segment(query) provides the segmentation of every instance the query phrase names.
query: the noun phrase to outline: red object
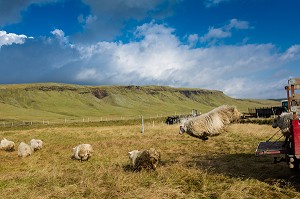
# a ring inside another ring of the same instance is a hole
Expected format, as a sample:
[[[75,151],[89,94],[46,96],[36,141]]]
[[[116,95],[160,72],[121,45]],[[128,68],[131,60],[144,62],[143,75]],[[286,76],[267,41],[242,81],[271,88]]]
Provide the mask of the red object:
[[[293,138],[294,154],[298,160],[299,158],[300,160],[300,124],[298,119],[294,120],[292,120],[292,126]]]

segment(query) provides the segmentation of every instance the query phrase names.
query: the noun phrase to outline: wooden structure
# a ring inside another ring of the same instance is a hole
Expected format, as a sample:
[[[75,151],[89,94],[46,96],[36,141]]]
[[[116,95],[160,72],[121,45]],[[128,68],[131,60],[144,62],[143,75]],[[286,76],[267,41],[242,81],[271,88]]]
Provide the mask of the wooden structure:
[[[288,80],[288,84],[285,88],[287,94],[288,106],[288,112],[293,112],[294,114],[294,119],[296,119],[296,113],[299,112],[300,112],[300,94],[295,92],[295,90],[300,90],[300,78],[293,78]]]

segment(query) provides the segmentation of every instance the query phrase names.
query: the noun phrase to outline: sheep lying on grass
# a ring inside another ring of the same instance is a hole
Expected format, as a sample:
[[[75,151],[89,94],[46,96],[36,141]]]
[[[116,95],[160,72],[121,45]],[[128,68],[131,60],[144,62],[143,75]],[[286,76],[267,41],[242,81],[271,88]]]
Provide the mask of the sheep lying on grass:
[[[131,160],[132,166],[134,171],[141,171],[142,169],[151,170],[156,170],[158,164],[160,160],[160,155],[158,151],[153,148],[148,149],[150,150],[141,150],[143,151],[134,150],[130,152],[129,153],[129,159]]]
[[[31,139],[30,141],[30,145],[33,150],[36,151],[42,149],[43,141],[41,140],[35,139]]]
[[[219,107],[218,107],[209,112],[196,117],[185,120],[182,121],[180,127],[180,134],[186,133],[194,137],[199,138],[203,140],[207,140],[209,135],[210,136],[215,136],[220,134],[224,131],[225,127],[231,123],[240,119],[241,115],[241,114],[235,106],[224,105]]]
[[[74,148],[73,147],[73,152],[72,159],[76,159],[82,161],[88,161],[89,158],[91,158],[93,150],[92,146],[89,144],[81,144],[79,145]]]
[[[19,145],[18,150],[18,156],[21,157],[26,157],[31,155],[32,153],[32,148],[27,144],[23,142],[22,141]]]
[[[12,141],[8,140],[5,138],[3,138],[0,143],[0,148],[1,150],[10,151],[14,151],[15,149],[15,143]]]
[[[290,132],[291,121],[293,118],[293,114],[292,112],[286,113],[288,112],[285,112],[275,118],[273,122],[272,127],[275,128],[279,127],[281,131],[284,136],[289,136]],[[300,113],[297,113],[297,117],[300,118]]]

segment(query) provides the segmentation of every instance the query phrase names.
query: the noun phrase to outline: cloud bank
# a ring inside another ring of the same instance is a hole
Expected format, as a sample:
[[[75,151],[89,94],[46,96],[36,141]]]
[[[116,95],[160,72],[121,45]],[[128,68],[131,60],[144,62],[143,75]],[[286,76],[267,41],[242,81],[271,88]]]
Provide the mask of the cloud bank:
[[[55,29],[50,37],[43,37],[27,40],[21,45],[4,45],[0,50],[0,75],[1,83],[50,82],[63,82],[94,85],[103,85],[116,84],[127,85],[131,84],[138,85],[165,85],[177,87],[192,87],[219,90],[230,96],[240,98],[276,98],[285,96],[284,89],[286,75],[293,75],[295,70],[299,72],[299,68],[288,66],[292,63],[300,63],[300,48],[298,44],[293,46],[281,53],[277,47],[271,44],[246,44],[238,46],[227,45],[194,47],[181,41],[183,40],[175,35],[175,29],[165,24],[150,22],[137,27],[132,41],[125,43],[119,42],[99,42],[91,44],[81,43],[71,43],[63,30]],[[228,28],[230,30],[238,25],[233,25]],[[278,71],[285,74],[283,77]],[[243,25],[239,28],[249,26]]]

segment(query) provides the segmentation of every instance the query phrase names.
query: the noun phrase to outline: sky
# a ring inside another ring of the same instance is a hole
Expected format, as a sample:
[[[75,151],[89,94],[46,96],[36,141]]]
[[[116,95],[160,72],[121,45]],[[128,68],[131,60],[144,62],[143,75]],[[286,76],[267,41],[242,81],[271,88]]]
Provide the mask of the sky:
[[[296,0],[138,0],[0,0],[0,84],[8,84],[52,82],[86,85],[151,85],[218,90],[231,97],[238,98],[266,99],[283,98],[286,94],[284,87],[290,78],[300,77],[300,1]]]

